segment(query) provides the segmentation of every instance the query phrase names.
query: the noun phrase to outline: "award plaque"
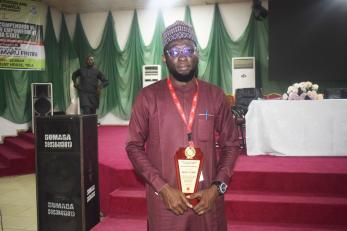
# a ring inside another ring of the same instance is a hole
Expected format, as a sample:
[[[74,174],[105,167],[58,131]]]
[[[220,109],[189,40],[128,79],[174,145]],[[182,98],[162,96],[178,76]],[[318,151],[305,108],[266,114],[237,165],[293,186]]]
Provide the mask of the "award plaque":
[[[203,164],[203,156],[200,148],[195,148],[189,146],[185,148],[180,148],[176,153],[175,158],[176,174],[177,184],[179,188],[184,194],[189,195],[194,193],[198,190],[199,180]],[[198,203],[198,199],[193,199],[189,201],[193,206]]]

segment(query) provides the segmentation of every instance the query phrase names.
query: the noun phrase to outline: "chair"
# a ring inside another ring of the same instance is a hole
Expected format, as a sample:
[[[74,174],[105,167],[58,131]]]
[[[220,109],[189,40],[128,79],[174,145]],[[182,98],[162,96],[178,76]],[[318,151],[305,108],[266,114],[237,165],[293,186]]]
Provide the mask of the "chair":
[[[235,94],[235,105],[231,107],[232,112],[235,118],[235,121],[238,127],[239,132],[241,136],[241,148],[246,148],[245,133],[245,116],[248,110],[248,107],[252,100],[263,98],[262,92],[260,88],[239,88],[241,89],[236,89]]]
[[[282,95],[278,93],[271,93],[264,95],[264,99],[271,100],[275,100],[282,99]]]
[[[326,88],[324,91],[324,98],[327,99],[347,99],[347,88]]]
[[[324,98],[327,99],[341,99],[342,97],[342,89],[340,88],[328,88],[324,90]]]
[[[228,102],[230,107],[235,105],[235,97],[234,96],[230,94],[229,94],[224,95],[226,96],[227,102]]]
[[[341,98],[343,99],[347,99],[347,88],[342,88],[341,91]]]

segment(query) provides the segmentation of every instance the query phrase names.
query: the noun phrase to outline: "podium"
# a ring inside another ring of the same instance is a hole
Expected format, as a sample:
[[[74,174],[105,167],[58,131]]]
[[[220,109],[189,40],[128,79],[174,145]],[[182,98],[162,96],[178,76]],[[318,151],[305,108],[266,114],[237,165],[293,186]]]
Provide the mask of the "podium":
[[[98,160],[97,129],[97,115],[58,115],[56,116],[36,116],[35,121],[36,178],[37,196],[37,211],[38,231],[88,231],[100,221],[99,187],[98,186]]]

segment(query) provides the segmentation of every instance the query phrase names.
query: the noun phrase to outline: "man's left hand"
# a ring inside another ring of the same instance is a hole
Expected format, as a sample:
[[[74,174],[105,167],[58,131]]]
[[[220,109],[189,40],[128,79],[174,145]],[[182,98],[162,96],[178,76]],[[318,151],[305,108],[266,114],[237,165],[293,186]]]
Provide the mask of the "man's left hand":
[[[205,213],[210,210],[213,206],[217,197],[219,196],[219,194],[215,185],[212,185],[211,187],[197,192],[193,194],[187,196],[188,199],[199,199],[199,203],[192,209],[199,215],[201,215]]]
[[[98,86],[96,90],[96,95],[99,96],[100,96],[102,87],[100,86]]]

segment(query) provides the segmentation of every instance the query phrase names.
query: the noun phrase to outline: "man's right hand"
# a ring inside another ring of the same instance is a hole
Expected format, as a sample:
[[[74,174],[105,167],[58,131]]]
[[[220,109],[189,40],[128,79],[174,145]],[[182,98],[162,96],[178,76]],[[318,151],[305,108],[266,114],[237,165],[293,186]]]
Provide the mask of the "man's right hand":
[[[166,184],[160,192],[160,194],[164,201],[164,203],[167,209],[171,211],[175,214],[177,215],[181,215],[186,211],[188,207],[192,209],[192,205],[189,202],[184,194],[180,191],[174,188],[167,184]]]

